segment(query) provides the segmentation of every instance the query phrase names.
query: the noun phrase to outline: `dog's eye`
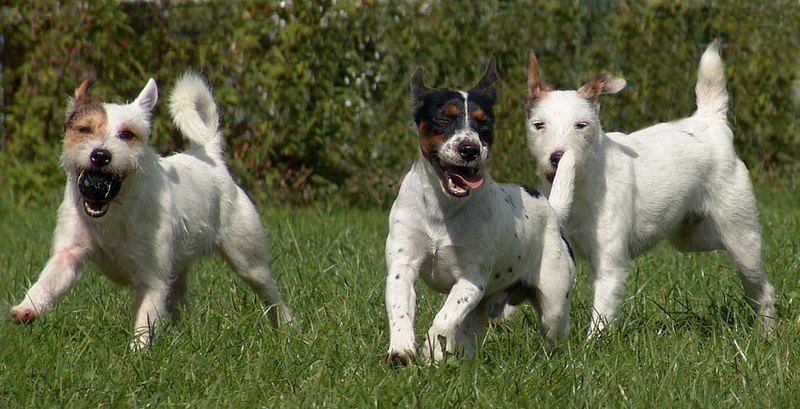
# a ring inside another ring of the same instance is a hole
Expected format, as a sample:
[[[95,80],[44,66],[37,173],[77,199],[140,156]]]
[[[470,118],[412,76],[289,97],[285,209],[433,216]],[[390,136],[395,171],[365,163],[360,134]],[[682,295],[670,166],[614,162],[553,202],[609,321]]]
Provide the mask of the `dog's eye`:
[[[91,133],[91,128],[86,126],[81,126],[77,128],[77,130],[79,133],[86,134]]]
[[[123,130],[118,134],[118,138],[122,139],[123,140],[129,140],[135,137],[135,135],[132,131],[128,130]]]
[[[587,125],[587,123],[585,122],[579,122],[575,124],[575,128],[581,130],[579,129],[584,129]]]
[[[536,130],[540,130],[544,129],[545,126],[543,122],[539,121],[533,123],[533,126]]]

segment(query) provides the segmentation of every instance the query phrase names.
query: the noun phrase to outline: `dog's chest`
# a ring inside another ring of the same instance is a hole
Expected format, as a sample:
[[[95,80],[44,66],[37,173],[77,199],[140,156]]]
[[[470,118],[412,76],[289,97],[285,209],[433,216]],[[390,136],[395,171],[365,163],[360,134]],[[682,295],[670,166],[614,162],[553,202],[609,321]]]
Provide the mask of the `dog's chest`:
[[[424,259],[420,271],[420,278],[429,286],[438,292],[447,292],[456,281],[466,275],[470,276],[483,283],[486,295],[508,288],[530,270],[534,260],[539,257],[538,247],[531,240],[534,235],[530,223],[526,224],[517,219],[515,214],[502,206],[484,206],[485,215],[481,216],[470,213],[444,220],[440,223],[427,223],[424,237],[417,237],[425,241]]]

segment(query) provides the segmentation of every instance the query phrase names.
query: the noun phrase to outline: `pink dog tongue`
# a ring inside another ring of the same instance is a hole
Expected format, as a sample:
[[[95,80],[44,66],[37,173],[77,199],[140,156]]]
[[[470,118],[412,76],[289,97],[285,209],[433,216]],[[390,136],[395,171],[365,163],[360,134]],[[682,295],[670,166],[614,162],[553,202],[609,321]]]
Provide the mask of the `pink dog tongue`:
[[[457,173],[451,172],[450,175],[454,183],[458,185],[463,187],[465,186],[471,190],[477,189],[482,186],[484,180],[483,176],[479,173],[472,174],[467,176]]]

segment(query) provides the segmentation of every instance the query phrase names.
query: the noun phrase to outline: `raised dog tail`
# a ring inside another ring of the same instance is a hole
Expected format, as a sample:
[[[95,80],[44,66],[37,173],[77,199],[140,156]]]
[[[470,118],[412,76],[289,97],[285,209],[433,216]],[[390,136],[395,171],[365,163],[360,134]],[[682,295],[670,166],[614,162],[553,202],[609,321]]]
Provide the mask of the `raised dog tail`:
[[[707,48],[700,59],[698,71],[698,77],[695,89],[697,109],[696,114],[705,115],[710,115],[725,118],[727,114],[728,104],[728,94],[726,88],[726,81],[724,69],[724,64],[720,55],[720,40],[718,39],[711,43]]]
[[[559,226],[563,229],[570,214],[574,198],[575,180],[576,173],[574,152],[571,150],[567,150],[560,159],[555,177],[551,187],[550,194],[548,199],[551,206],[554,209]]]
[[[207,155],[214,159],[223,159],[223,139],[219,129],[219,120],[217,108],[210,89],[199,75],[187,71],[177,82],[170,99],[170,111],[174,122],[184,136],[194,146],[204,150]]]

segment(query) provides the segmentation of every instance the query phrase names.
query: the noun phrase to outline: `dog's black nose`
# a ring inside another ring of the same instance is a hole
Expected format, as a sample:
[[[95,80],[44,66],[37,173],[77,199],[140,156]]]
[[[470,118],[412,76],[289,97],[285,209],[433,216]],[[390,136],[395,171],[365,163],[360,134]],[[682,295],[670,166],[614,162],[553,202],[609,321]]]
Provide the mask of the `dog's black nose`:
[[[106,149],[96,149],[91,152],[90,157],[91,163],[100,168],[106,165],[111,162],[112,155],[110,151]]]
[[[469,162],[473,161],[477,158],[480,153],[480,148],[478,145],[471,143],[464,143],[458,146],[458,152],[463,160]]]
[[[553,166],[556,168],[564,153],[564,151],[560,150],[553,152],[550,157],[550,161]]]

